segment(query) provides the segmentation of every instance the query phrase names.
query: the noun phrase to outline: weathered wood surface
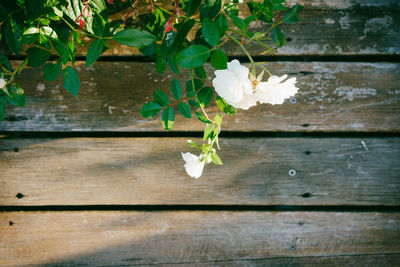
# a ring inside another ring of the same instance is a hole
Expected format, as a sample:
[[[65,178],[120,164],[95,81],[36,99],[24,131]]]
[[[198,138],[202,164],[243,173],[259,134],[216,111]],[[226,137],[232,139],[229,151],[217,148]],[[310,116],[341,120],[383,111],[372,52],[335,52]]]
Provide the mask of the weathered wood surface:
[[[400,158],[400,138],[224,138],[220,140],[221,150],[219,154],[224,162],[224,166],[207,165],[201,178],[196,180],[186,175],[183,166],[184,162],[180,152],[196,152],[187,145],[185,138],[69,138],[65,139],[30,139],[0,140],[0,167],[1,171],[0,205],[24,205],[29,206],[52,205],[103,205],[114,204],[118,205],[153,204],[168,205],[177,204],[244,205],[400,205],[400,166],[397,162]],[[18,193],[23,194],[22,198],[17,197]]]
[[[400,130],[400,83],[398,78],[400,74],[400,65],[396,63],[354,63],[332,62],[277,62],[266,65],[275,75],[289,73],[297,77],[299,90],[294,104],[287,100],[284,105],[259,105],[246,111],[240,110],[236,116],[224,116],[223,129],[229,131],[323,131],[329,132],[340,131],[372,131],[393,132]],[[160,115],[152,119],[145,119],[140,114],[140,109],[145,102],[152,99],[152,94],[159,87],[170,93],[170,83],[175,76],[170,72],[160,75],[156,74],[154,63],[120,62],[98,62],[87,70],[82,62],[78,62],[81,85],[77,100],[63,88],[62,76],[55,82],[45,82],[39,69],[26,69],[21,73],[20,82],[28,95],[27,106],[23,108],[9,106],[4,120],[0,125],[0,131],[128,131],[132,132],[163,131],[160,120]],[[188,120],[178,114],[173,131],[203,131],[204,125],[195,119]],[[186,71],[177,77],[183,85],[191,77]],[[207,110],[212,114],[219,111],[215,105]],[[211,77],[213,69],[209,66],[206,70]]]
[[[396,213],[376,213],[276,212],[209,212],[205,211],[151,212],[90,211],[88,212],[10,212],[0,214],[0,262],[7,265],[22,264],[102,265],[129,265],[196,264],[226,266],[260,265],[269,263],[275,266],[328,264],[332,266],[338,263],[362,263],[383,266],[395,266],[400,264],[400,216]]]
[[[278,48],[277,55],[371,55],[400,54],[400,17],[399,13],[400,7],[397,1],[374,1],[370,0],[358,1],[290,1],[289,6],[299,3],[305,6],[301,14],[303,20],[298,24],[285,24],[280,26],[288,40],[284,47]],[[110,48],[103,55],[141,55],[137,48],[130,48],[115,42],[110,42]],[[222,48],[230,55],[245,55],[239,46],[232,42],[230,42]],[[249,32],[265,32],[269,27],[266,23],[255,22],[249,27]],[[266,50],[255,43],[248,48],[252,55],[256,55]],[[79,55],[85,55],[89,44],[80,49]],[[245,16],[248,12],[244,6],[241,13]]]

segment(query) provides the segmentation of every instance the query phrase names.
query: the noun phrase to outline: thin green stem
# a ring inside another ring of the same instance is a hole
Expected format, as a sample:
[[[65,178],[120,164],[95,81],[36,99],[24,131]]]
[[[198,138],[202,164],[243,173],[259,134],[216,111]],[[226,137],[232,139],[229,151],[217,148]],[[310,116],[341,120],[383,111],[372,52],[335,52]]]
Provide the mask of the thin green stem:
[[[267,72],[270,77],[272,76],[271,72],[261,64],[259,63],[254,63],[256,64],[260,67]]]
[[[210,121],[214,123],[215,123],[214,121],[209,118],[205,110],[204,109],[203,105],[200,101],[198,97],[196,91],[195,93],[195,97],[200,106],[201,109],[206,118]],[[191,70],[191,75],[192,89],[195,91],[194,77],[193,72],[193,67]]]
[[[240,41],[230,35],[229,36],[226,32],[225,35],[227,36],[239,45],[245,53],[249,59],[252,65],[252,73],[255,74],[255,63],[253,59],[247,50]]]

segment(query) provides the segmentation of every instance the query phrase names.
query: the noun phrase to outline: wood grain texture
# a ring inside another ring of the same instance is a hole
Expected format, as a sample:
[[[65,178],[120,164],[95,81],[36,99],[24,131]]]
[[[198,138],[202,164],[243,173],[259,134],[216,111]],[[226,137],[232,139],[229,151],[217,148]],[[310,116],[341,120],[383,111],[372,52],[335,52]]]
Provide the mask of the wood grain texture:
[[[396,63],[354,63],[332,62],[282,62],[265,65],[276,75],[289,74],[297,77],[299,90],[296,96],[296,104],[291,104],[288,100],[282,105],[259,105],[246,111],[240,109],[236,116],[225,116],[222,130],[233,131],[323,131],[327,132],[342,131],[372,131],[393,132],[400,131],[400,83],[398,79],[400,75],[400,65]],[[170,94],[170,83],[175,76],[170,71],[161,76],[156,73],[154,63],[116,62],[99,62],[86,70],[82,61],[78,64],[81,85],[77,100],[63,88],[62,78],[55,82],[45,82],[39,69],[25,69],[19,79],[28,96],[26,108],[9,107],[5,119],[0,125],[0,131],[113,131],[130,132],[163,131],[160,120],[160,115],[152,119],[145,119],[139,113],[143,103],[151,99],[154,91],[160,87]],[[177,114],[173,131],[203,131],[204,124],[194,119],[188,120]],[[184,84],[191,77],[186,71],[176,77]],[[219,111],[214,104],[207,111],[211,114]],[[210,77],[214,71],[209,65],[207,71]]]
[[[290,1],[289,6],[299,3],[305,7],[301,13],[302,21],[296,24],[285,24],[280,26],[288,40],[284,47],[278,48],[277,55],[369,55],[400,54],[400,17],[398,12],[400,8],[396,1],[374,1],[370,0],[360,1],[313,1]],[[141,55],[137,49],[128,47],[115,42],[110,42],[110,48],[103,55]],[[229,42],[222,48],[226,53],[233,56],[245,56],[240,47],[233,42]],[[249,32],[265,32],[269,27],[266,23],[254,22],[250,25]],[[262,53],[265,49],[255,43],[247,47],[253,56]],[[241,11],[241,16],[247,16],[250,11],[242,4]],[[79,55],[86,55],[89,44],[80,49]],[[271,40],[269,45],[274,46]]]
[[[65,139],[30,139],[0,140],[0,167],[1,171],[0,185],[0,205],[23,205],[29,206],[52,205],[138,205],[194,204],[217,205],[400,205],[400,166],[398,162],[400,155],[400,138],[221,138],[220,143],[222,149],[219,154],[224,162],[224,166],[206,165],[202,177],[196,180],[186,175],[183,166],[184,162],[180,152],[196,152],[188,146],[184,138],[69,138]],[[295,170],[295,175],[290,175],[289,170]],[[367,150],[362,146],[361,140],[366,144]],[[23,194],[22,198],[16,197],[18,193]]]
[[[396,213],[369,213],[255,212],[208,212],[204,211],[154,212],[93,211],[92,212],[9,212],[0,214],[0,262],[8,265],[21,264],[102,265],[124,266],[176,264],[187,265],[195,264],[233,266],[272,264],[275,266],[325,264],[333,265],[355,263],[375,264],[379,263],[383,266],[397,266],[400,262],[400,216]]]

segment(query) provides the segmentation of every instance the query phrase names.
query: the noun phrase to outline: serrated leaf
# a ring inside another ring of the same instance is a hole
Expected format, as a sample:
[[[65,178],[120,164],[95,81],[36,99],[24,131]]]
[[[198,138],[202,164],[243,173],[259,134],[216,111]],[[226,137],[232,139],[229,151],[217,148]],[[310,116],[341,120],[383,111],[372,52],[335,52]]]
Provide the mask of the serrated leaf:
[[[232,21],[236,27],[240,29],[243,33],[247,32],[247,26],[245,22],[241,18],[236,16],[233,16],[231,17]]]
[[[173,97],[177,100],[179,100],[181,98],[182,92],[182,88],[180,82],[176,79],[174,79],[171,83],[171,90]]]
[[[226,101],[222,98],[218,96],[216,98],[216,103],[219,109],[226,114],[236,114],[236,108],[226,103]]]
[[[201,105],[203,105],[203,107],[205,107],[211,102],[213,95],[213,91],[211,87],[205,87],[201,89],[197,94],[199,100]]]
[[[207,124],[207,126],[205,128],[203,136],[203,140],[205,140],[211,137],[213,133],[214,129],[214,125],[211,123],[209,124]]]
[[[300,12],[303,8],[303,6],[299,4],[297,4],[293,6],[293,7],[288,10],[284,17],[284,22],[291,23],[296,23],[300,21],[301,21],[300,15],[299,14]]]
[[[188,80],[186,83],[186,87],[187,95],[188,97],[192,97],[195,96],[196,92],[197,91],[202,87],[203,83],[202,81],[198,79],[194,79],[192,83],[192,80]],[[194,88],[193,86],[194,84]]]
[[[180,104],[179,102],[178,109],[181,115],[185,117],[185,118],[189,118],[189,120],[192,116],[192,114],[190,108],[185,102],[181,102]]]
[[[142,108],[140,112],[142,116],[146,118],[150,118],[156,115],[160,112],[162,108],[158,103],[151,101],[146,103],[145,103]]]
[[[222,161],[218,155],[214,153],[215,154],[211,154],[211,159],[214,164],[219,165],[223,165]]]
[[[26,103],[26,97],[25,93],[19,94],[17,92],[18,89],[22,91],[23,92],[22,88],[18,87],[17,89],[15,86],[11,86],[12,93],[13,95],[12,97],[8,97],[8,102],[13,105],[23,107],[25,107]]]
[[[28,59],[28,63],[27,64],[28,66],[37,67],[42,65],[50,58],[51,54],[48,50],[46,50],[36,47],[31,47],[26,51]]]
[[[283,46],[285,42],[285,37],[281,30],[278,28],[274,28],[272,38],[274,43],[279,47]]]
[[[192,107],[199,108],[200,106],[200,104],[196,101],[192,99],[189,99],[188,102]]]
[[[212,20],[208,18],[204,18],[202,22],[202,33],[204,38],[207,42],[209,44],[213,47],[217,46],[219,44],[220,36],[220,31],[218,27],[217,23]]]
[[[57,78],[60,74],[62,70],[62,66],[61,62],[58,61],[54,64],[50,62],[45,65],[43,69],[44,78],[48,81],[53,81],[57,79]]]
[[[168,97],[163,90],[159,89],[158,89],[154,92],[153,96],[155,101],[162,106],[166,106],[170,104]]]
[[[226,31],[229,27],[228,19],[227,18],[225,14],[221,13],[216,20],[217,25],[220,32],[221,37]]]
[[[177,64],[175,55],[170,55],[167,57],[167,61],[168,65],[172,71],[176,74],[179,74],[179,69]]]
[[[206,78],[206,74],[205,70],[203,66],[201,66],[199,67],[194,69],[194,71],[197,77],[201,78],[199,79],[204,79]]]
[[[155,36],[148,32],[139,30],[138,29],[130,28],[131,29],[126,29],[119,32],[115,34],[112,38],[116,41],[122,44],[132,47],[141,47],[149,45],[155,42],[157,39]]]
[[[203,20],[204,18],[208,18],[212,19],[220,12],[221,8],[221,0],[205,0],[202,4],[200,8],[200,19]]]
[[[181,67],[186,68],[196,68],[202,66],[208,59],[210,55],[210,52],[208,48],[202,45],[193,45],[179,52],[176,57],[178,63]]]
[[[158,56],[156,62],[156,70],[158,74],[160,74],[164,73],[166,66],[166,59],[164,57]]]
[[[201,122],[206,123],[211,123],[211,121],[206,118],[202,113],[195,111],[196,116]]]
[[[87,52],[86,59],[86,67],[88,67],[92,65],[100,56],[102,54],[104,46],[103,43],[104,42],[100,39],[96,39],[89,47]]]
[[[80,84],[80,82],[79,77],[77,73],[72,67],[68,66],[63,70],[64,88],[67,90],[74,96],[76,97],[79,90]]]
[[[22,33],[19,26],[15,20],[11,17],[5,23],[4,29],[5,39],[6,42],[11,52],[18,55],[22,49]]]
[[[64,44],[60,42],[53,42],[53,45],[58,54],[60,55],[62,62],[64,65],[67,64],[70,57],[70,53],[68,47]],[[76,52],[76,50],[74,42],[71,41],[69,44],[73,44],[73,47],[69,47],[72,49],[75,49]],[[74,51],[71,51],[71,54],[74,54]]]
[[[228,58],[224,52],[219,49],[217,49],[212,52],[212,53],[210,61],[212,66],[216,69],[227,69],[227,66]]]
[[[170,130],[173,128],[175,119],[175,115],[174,111],[172,107],[169,107],[165,108],[162,114],[162,124],[165,130],[169,131]]]

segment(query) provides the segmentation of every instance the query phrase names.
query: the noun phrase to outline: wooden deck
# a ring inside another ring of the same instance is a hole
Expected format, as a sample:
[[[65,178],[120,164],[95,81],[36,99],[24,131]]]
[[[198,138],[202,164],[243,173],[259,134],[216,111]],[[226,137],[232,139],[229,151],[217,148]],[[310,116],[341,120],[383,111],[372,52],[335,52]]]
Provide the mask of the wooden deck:
[[[184,140],[200,138],[202,123],[177,116],[173,133],[164,133],[159,118],[145,119],[139,115],[140,108],[155,89],[168,87],[174,77],[172,73],[157,74],[153,63],[143,61],[135,50],[115,44],[101,60],[86,70],[83,61],[78,63],[82,85],[77,100],[62,88],[62,80],[45,82],[39,69],[24,69],[20,82],[28,95],[26,108],[10,107],[0,129],[0,265],[89,266],[184,265],[209,266],[400,266],[400,6],[396,0],[350,0],[319,1],[304,0],[298,1],[305,6],[302,23],[283,27],[289,42],[268,65],[274,74],[290,73],[297,76],[300,90],[293,101],[279,106],[261,105],[233,116],[225,116],[221,141],[223,166],[207,166],[201,178],[196,180],[186,176],[180,152],[191,151]],[[235,47],[228,45],[224,48],[232,56],[245,56]],[[218,109],[211,105],[207,112],[214,113]],[[254,47],[251,51],[255,54],[261,51]]]

